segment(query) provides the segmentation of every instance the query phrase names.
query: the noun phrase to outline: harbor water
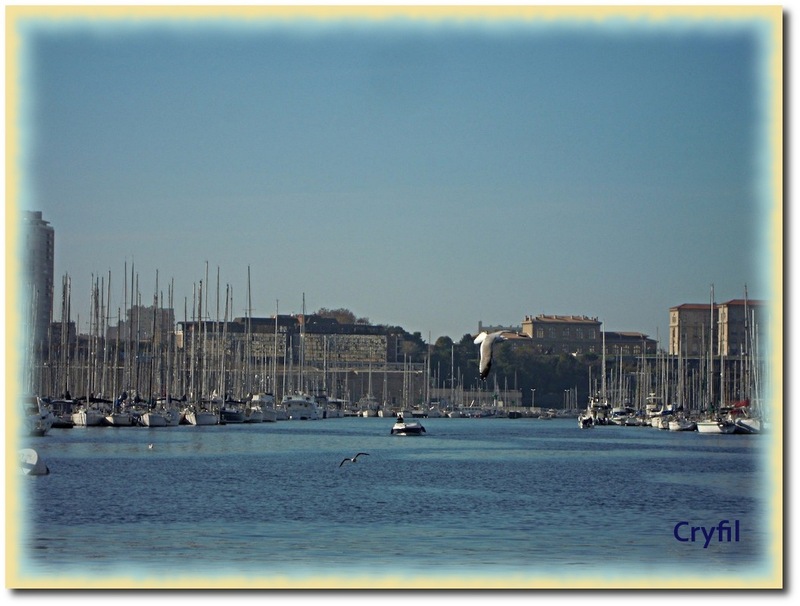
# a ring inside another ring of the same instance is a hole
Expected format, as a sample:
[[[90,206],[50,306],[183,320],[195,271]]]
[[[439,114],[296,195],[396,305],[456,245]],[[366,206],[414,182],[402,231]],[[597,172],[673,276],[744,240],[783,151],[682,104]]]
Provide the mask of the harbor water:
[[[53,429],[42,438],[26,438],[21,444],[35,448],[51,470],[48,475],[19,477],[21,532],[19,560],[21,575],[34,586],[93,586],[117,579],[122,587],[157,585],[199,587],[232,584],[251,587],[294,586],[395,586],[420,581],[427,586],[472,586],[483,583],[504,586],[536,586],[540,581],[580,587],[582,580],[625,583],[647,580],[652,587],[681,586],[681,579],[732,577],[741,582],[765,574],[773,540],[765,453],[769,435],[712,435],[616,425],[582,430],[574,419],[421,419],[428,433],[418,437],[390,435],[392,418],[346,418],[326,420],[211,426]],[[366,452],[354,463],[342,460]]]

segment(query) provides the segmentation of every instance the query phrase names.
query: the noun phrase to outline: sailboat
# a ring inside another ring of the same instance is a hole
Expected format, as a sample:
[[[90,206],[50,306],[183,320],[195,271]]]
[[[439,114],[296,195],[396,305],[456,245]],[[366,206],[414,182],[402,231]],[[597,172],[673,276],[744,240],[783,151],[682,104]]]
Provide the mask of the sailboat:
[[[42,436],[46,435],[53,425],[54,416],[48,407],[41,398],[34,396],[25,396],[22,401],[23,417],[23,431],[25,435],[32,436]]]
[[[709,406],[713,408],[706,414],[705,418],[697,420],[697,429],[698,433],[731,434],[735,432],[735,424],[731,421],[716,413],[713,410],[715,400],[714,393],[714,331],[715,313],[714,286],[712,283],[711,290],[709,341],[706,378],[708,389],[708,398]]]
[[[316,399],[308,393],[304,392],[305,350],[305,325],[306,321],[305,308],[305,296],[303,293],[302,320],[300,338],[300,365],[298,381],[299,385],[299,389],[293,393],[289,393],[284,395],[281,401],[281,405],[286,411],[287,416],[289,420],[318,420],[323,418],[323,412],[318,405]]]

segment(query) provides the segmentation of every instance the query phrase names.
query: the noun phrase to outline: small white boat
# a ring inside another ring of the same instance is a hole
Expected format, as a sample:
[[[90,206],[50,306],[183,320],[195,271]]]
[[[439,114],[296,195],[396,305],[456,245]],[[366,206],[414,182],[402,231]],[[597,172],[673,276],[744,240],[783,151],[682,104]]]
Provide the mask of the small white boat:
[[[251,400],[244,408],[244,423],[262,423],[264,420],[264,413],[260,404]]]
[[[672,419],[668,423],[668,427],[669,431],[697,431],[697,424],[696,422],[685,417],[677,417]]]
[[[733,422],[723,419],[707,419],[703,420],[697,421],[697,431],[700,433],[727,434],[731,434],[735,432],[736,426]]]
[[[38,454],[36,450],[27,448],[19,451],[18,456],[19,458],[20,472],[25,475],[48,475],[50,470]]]
[[[275,405],[275,400],[273,394],[261,393],[256,393],[251,400],[251,405],[254,404],[259,406],[262,413],[262,422],[276,422],[278,418],[277,411]]]
[[[421,435],[427,432],[425,429],[419,422],[411,422],[409,423],[405,422],[402,415],[398,415],[395,423],[390,430],[391,435],[401,435],[405,436],[414,435]]]

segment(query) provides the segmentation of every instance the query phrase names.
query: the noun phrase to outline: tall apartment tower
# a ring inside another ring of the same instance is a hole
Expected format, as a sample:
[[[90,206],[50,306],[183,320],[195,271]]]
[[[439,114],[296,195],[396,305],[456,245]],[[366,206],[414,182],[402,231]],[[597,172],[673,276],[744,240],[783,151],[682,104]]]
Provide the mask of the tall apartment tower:
[[[21,232],[22,250],[22,307],[23,322],[29,329],[33,344],[39,344],[47,337],[53,306],[54,266],[54,230],[47,221],[43,220],[41,211],[22,211],[22,228]]]

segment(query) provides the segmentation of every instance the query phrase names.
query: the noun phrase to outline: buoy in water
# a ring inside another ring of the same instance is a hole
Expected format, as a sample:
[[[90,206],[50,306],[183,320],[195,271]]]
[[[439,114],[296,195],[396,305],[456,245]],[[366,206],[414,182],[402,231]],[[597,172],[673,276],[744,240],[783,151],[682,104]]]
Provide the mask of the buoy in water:
[[[19,450],[19,462],[21,472],[25,475],[48,475],[50,470],[34,449],[27,448]]]

